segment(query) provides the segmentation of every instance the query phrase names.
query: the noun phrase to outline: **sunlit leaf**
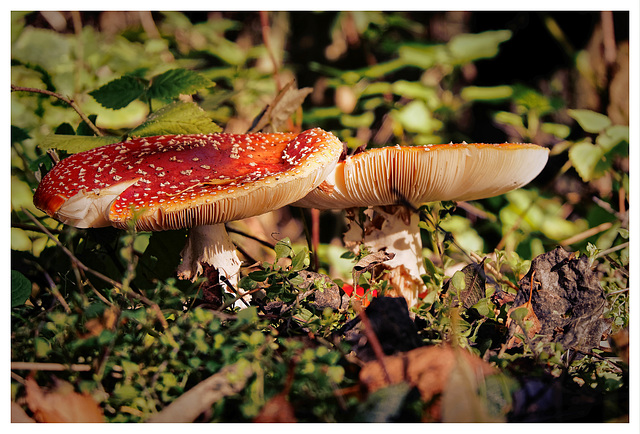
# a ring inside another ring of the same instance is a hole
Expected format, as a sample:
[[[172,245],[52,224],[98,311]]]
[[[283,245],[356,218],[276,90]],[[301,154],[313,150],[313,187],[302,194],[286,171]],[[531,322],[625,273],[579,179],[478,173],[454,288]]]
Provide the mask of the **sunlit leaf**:
[[[485,87],[473,86],[468,86],[462,89],[461,96],[465,101],[499,101],[511,97],[513,94],[513,90],[511,86],[502,86]]]
[[[88,136],[66,135],[51,134],[46,136],[40,144],[40,147],[44,149],[55,149],[65,151],[71,154],[78,153],[114,143],[118,143],[121,139],[117,137],[109,136],[103,136],[99,137],[95,136]]]
[[[170,100],[177,97],[182,94],[186,95],[190,95],[199,90],[211,87],[216,84],[210,80],[197,72],[184,69],[174,69],[166,72],[153,78],[148,93],[149,97],[164,100]]]
[[[591,133],[599,133],[611,125],[611,120],[607,116],[590,110],[580,109],[569,109],[568,114],[577,121],[584,131]]]
[[[511,31],[505,30],[500,30],[496,31],[491,31],[475,34],[462,34],[454,36],[447,45],[452,57],[459,63],[464,63],[479,59],[494,57],[498,52],[499,45],[504,42],[509,40],[512,35]]]
[[[583,181],[588,182],[592,179],[599,177],[601,174],[596,171],[596,167],[603,157],[603,152],[601,148],[587,141],[583,141],[573,145],[569,151],[569,157],[573,166],[583,180]]]
[[[130,132],[130,136],[140,137],[144,137],[168,134],[207,134],[220,132],[221,128],[213,122],[207,115],[205,111],[193,103],[188,103],[176,102],[163,107],[150,116],[144,123]]]

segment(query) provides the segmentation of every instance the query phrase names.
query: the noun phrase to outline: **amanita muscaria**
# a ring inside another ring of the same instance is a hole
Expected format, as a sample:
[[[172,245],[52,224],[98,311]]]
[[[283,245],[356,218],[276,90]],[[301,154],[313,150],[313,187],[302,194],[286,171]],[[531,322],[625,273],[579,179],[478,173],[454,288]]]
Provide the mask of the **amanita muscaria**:
[[[202,264],[212,265],[233,284],[237,283],[240,266],[235,247],[228,236],[224,223],[265,213],[285,206],[301,198],[322,182],[334,167],[343,149],[342,143],[330,133],[317,128],[297,134],[291,133],[217,134],[169,135],[129,139],[125,142],[104,146],[72,155],[62,160],[43,178],[34,195],[34,205],[62,223],[82,228],[113,226],[124,229],[133,222],[136,230],[151,231],[191,228],[186,246],[182,252],[183,261],[178,270],[179,277],[193,280],[203,271]]]
[[[323,209],[344,209],[356,207],[372,207],[364,212],[370,217],[363,230],[353,224],[345,236],[345,241],[360,241],[372,251],[383,249],[395,253],[395,258],[384,263],[388,270],[388,279],[396,292],[405,297],[409,306],[415,305],[419,294],[426,289],[421,277],[426,272],[422,256],[422,244],[419,228],[419,216],[410,209],[415,209],[428,202],[445,201],[466,201],[497,196],[527,184],[541,172],[547,161],[549,152],[546,148],[532,144],[471,144],[464,143],[438,145],[374,148],[349,157],[338,163],[322,185],[293,205],[304,207]]]

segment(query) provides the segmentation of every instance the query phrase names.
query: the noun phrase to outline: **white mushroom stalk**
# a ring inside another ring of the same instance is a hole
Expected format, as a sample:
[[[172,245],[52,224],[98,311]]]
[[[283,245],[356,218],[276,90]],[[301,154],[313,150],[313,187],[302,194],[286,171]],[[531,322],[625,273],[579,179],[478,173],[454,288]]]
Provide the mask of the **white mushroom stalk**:
[[[181,278],[195,280],[207,265],[215,267],[232,285],[238,281],[240,263],[232,243],[224,227],[224,223],[262,214],[285,206],[299,199],[319,185],[335,166],[343,147],[341,142],[332,134],[319,129],[312,129],[299,134],[287,133],[261,134],[214,134],[170,135],[133,139],[75,154],[61,161],[43,178],[34,196],[34,204],[49,215],[64,223],[83,228],[109,226],[126,228],[133,222],[136,230],[151,231],[192,228],[178,273]]]
[[[418,223],[418,216],[406,207],[399,206],[392,212],[386,206],[408,204],[415,209],[425,203],[439,201],[462,201],[480,199],[499,195],[527,184],[541,172],[548,160],[548,149],[532,144],[463,144],[457,144],[404,147],[398,146],[372,149],[347,158],[339,163],[321,186],[293,205],[323,209],[343,209],[355,207],[372,207],[364,213],[372,218],[360,230],[352,224],[344,239],[350,247],[357,240],[374,251],[384,249],[395,254],[393,261],[385,263],[389,271],[388,280],[397,293],[405,297],[410,307],[416,304],[420,293],[426,290],[421,276],[426,273],[422,256],[422,245]]]

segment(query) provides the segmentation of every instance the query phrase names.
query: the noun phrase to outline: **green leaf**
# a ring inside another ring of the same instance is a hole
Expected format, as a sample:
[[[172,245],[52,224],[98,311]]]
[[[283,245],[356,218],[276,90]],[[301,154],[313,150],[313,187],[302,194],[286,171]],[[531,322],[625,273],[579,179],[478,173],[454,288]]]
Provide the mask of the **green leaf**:
[[[409,103],[399,110],[392,112],[393,118],[402,124],[405,129],[410,132],[425,133],[431,133],[441,127],[441,122],[433,118],[432,115],[425,102],[420,100],[414,100]]]
[[[106,108],[115,109],[119,109],[125,107],[135,100],[141,97],[146,92],[146,85],[138,78],[130,76],[124,76],[116,79],[89,93],[99,104]]]
[[[607,116],[590,110],[578,109],[569,109],[568,114],[577,121],[584,131],[591,133],[598,133],[604,130],[611,125],[611,120]]]
[[[421,99],[425,101],[435,100],[437,96],[433,89],[424,85],[423,83],[403,80],[400,80],[393,83],[391,87],[393,92],[394,93],[401,96],[412,99]]]
[[[290,256],[292,252],[292,247],[289,238],[284,238],[283,240],[279,240],[274,247],[274,250],[276,254],[276,263],[278,259],[291,257]]]
[[[499,111],[494,116],[495,121],[499,123],[514,126],[520,128],[524,128],[522,117],[519,115],[511,112]]]
[[[169,134],[207,134],[219,132],[223,130],[217,125],[207,116],[206,112],[194,103],[175,102],[161,108],[154,113],[141,125],[129,132],[130,136],[141,137],[145,137]]]
[[[20,143],[32,137],[23,129],[19,127],[12,125],[11,126],[11,143]]]
[[[239,311],[236,317],[238,324],[254,323],[258,321],[257,309],[254,305],[246,308]]]
[[[584,182],[587,182],[598,177],[596,170],[597,165],[603,157],[603,153],[601,148],[587,141],[583,141],[573,145],[569,151],[569,158],[573,166]]]
[[[403,407],[409,398],[412,386],[405,382],[395,384],[379,389],[368,395],[366,401],[360,405],[358,409],[355,413],[355,422],[382,423],[393,422],[397,421]]]
[[[15,270],[11,270],[11,307],[21,306],[27,301],[31,294],[32,285],[30,281],[21,273]]]
[[[50,134],[44,138],[42,142],[39,146],[44,149],[53,149],[62,150],[72,154],[119,142],[121,138],[110,136],[99,137],[93,136],[59,135],[54,134]]]
[[[541,123],[541,130],[546,133],[551,134],[559,138],[565,138],[569,136],[571,130],[567,125],[554,123]]]
[[[306,267],[308,259],[308,249],[304,248],[296,254],[292,259],[292,262],[291,267],[292,271],[300,271]]]
[[[620,125],[612,125],[604,130],[596,139],[596,143],[601,146],[603,150],[607,152],[613,149],[621,143],[629,144],[629,127]]]
[[[513,94],[513,87],[504,85],[503,86],[483,87],[473,86],[469,86],[462,89],[461,94],[462,99],[469,101],[482,101],[503,100],[512,96]]]
[[[263,282],[270,276],[274,274],[274,272],[263,270],[259,270],[249,273],[248,277],[253,280],[257,282]]]
[[[55,128],[54,133],[57,135],[75,135],[75,130],[72,125],[66,122],[59,125]]]
[[[529,311],[527,307],[519,307],[515,309],[510,313],[510,316],[514,321],[519,322],[523,321],[525,317],[529,314]]]
[[[500,30],[496,31],[489,31],[477,34],[461,34],[453,37],[447,45],[451,56],[460,63],[466,63],[478,59],[494,57],[498,52],[499,45],[511,38],[512,33],[507,30]]]
[[[51,346],[49,342],[45,339],[37,336],[34,340],[34,346],[35,354],[37,358],[42,358],[46,357],[51,350]]]
[[[451,284],[459,291],[464,291],[465,289],[465,274],[461,271],[456,271],[453,275],[451,279]]]
[[[154,77],[149,88],[148,94],[149,98],[154,98],[166,101],[176,98],[180,95],[190,95],[201,89],[212,87],[215,83],[198,73],[184,69],[173,69]]]
[[[84,121],[82,122],[81,122],[76,130],[76,135],[81,136],[93,136],[96,134],[95,133],[91,127]],[[97,115],[93,114],[88,116],[90,122],[91,122],[95,125],[97,119]]]
[[[340,116],[340,121],[342,125],[348,128],[359,128],[361,127],[366,128],[372,125],[375,120],[375,116],[373,112],[368,111],[358,115],[352,115],[344,114]]]

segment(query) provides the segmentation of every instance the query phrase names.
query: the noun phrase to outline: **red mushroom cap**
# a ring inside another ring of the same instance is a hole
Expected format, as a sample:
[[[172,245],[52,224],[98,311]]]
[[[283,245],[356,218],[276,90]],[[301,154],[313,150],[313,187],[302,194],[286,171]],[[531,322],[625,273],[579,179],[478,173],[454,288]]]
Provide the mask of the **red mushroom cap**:
[[[260,214],[279,208],[299,199],[321,183],[335,165],[343,147],[341,142],[333,135],[320,129],[312,129],[302,133],[177,135],[137,138],[75,154],[61,161],[44,177],[34,196],[34,204],[49,215],[67,224],[79,227],[98,227],[112,225],[123,229],[135,217],[137,230],[162,230],[216,224]]]

